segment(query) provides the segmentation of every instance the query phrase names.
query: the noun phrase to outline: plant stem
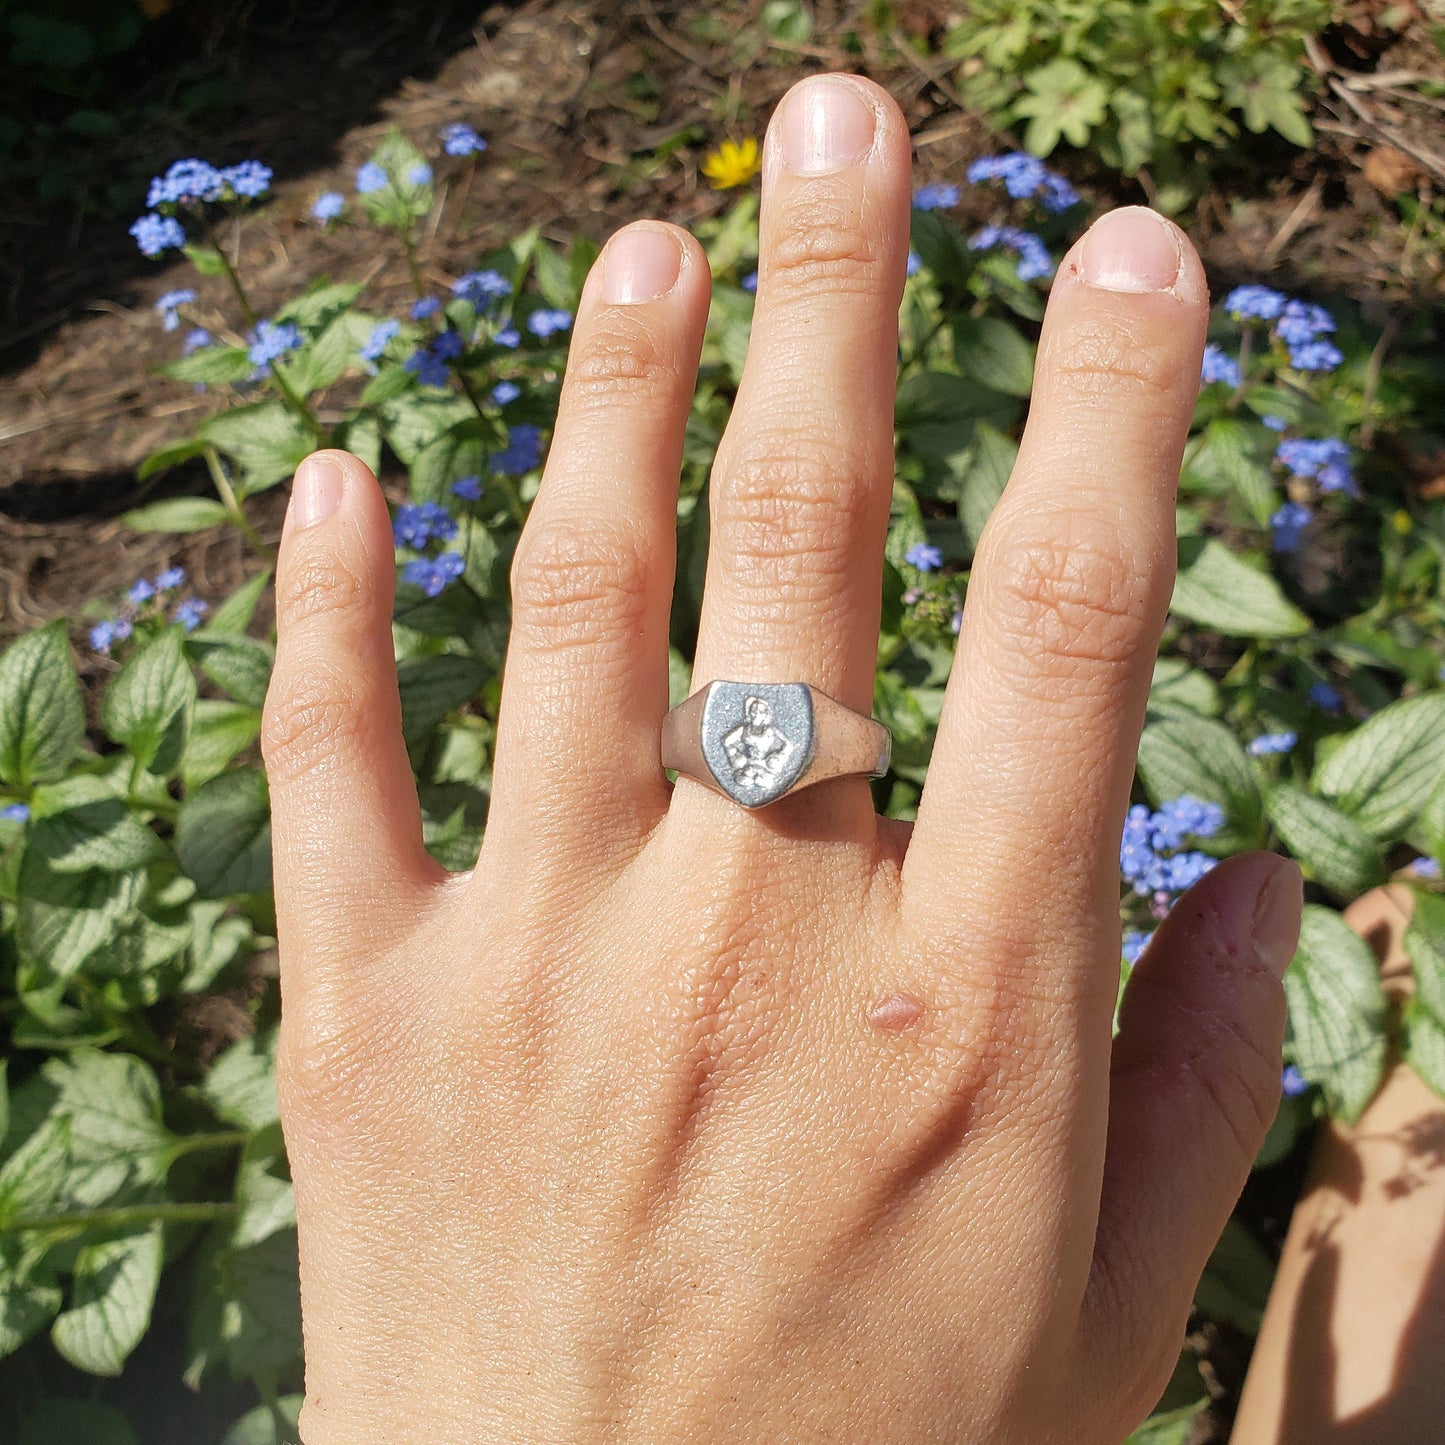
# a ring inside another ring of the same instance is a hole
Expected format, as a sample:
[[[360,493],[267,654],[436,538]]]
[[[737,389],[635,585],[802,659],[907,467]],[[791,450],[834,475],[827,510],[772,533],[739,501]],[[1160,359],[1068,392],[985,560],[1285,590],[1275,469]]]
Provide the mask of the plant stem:
[[[503,473],[493,473],[492,476],[499,481],[506,495],[509,507],[519,528],[524,525],[527,517],[527,509],[521,498],[515,479]],[[477,392],[470,380],[461,369],[457,368],[454,373],[463,392],[480,419],[488,421]]]
[[[170,1160],[173,1161],[187,1154],[215,1149],[243,1146],[250,1138],[249,1132],[242,1130],[233,1130],[186,1136],[179,1139],[173,1144],[168,1152]]]
[[[154,1205],[138,1205],[96,1209],[49,1215],[19,1215],[9,1220],[3,1228],[13,1231],[25,1229],[83,1229],[97,1227],[122,1229],[156,1222],[167,1223],[207,1222],[232,1217],[238,1207],[233,1203],[173,1203]]]
[[[420,269],[417,257],[411,222],[409,221],[400,234],[406,262],[418,301],[428,294]]]
[[[221,264],[224,273],[239,304],[247,325],[254,326],[259,318],[242,283],[239,275],[212,227],[208,225],[207,234],[210,245]]]
[[[206,447],[204,457],[219,499],[231,519],[253,550],[272,563],[276,560],[276,550],[264,541],[246,516],[239,500],[225,475],[217,451],[212,447]]]

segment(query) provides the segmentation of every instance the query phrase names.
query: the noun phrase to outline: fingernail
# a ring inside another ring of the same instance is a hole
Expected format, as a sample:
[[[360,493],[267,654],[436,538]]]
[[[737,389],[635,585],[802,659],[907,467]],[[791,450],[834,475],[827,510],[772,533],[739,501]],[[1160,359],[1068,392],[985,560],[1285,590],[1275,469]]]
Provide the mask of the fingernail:
[[[1270,872],[1256,900],[1251,927],[1251,937],[1257,957],[1278,977],[1283,977],[1297,950],[1303,902],[1303,883],[1300,868],[1292,861],[1282,859]]]
[[[606,246],[603,274],[603,294],[607,303],[632,304],[657,299],[672,289],[680,275],[681,250],[674,236],[669,232],[634,226],[615,234]]]
[[[872,147],[876,123],[875,110],[849,82],[829,77],[816,77],[800,83],[787,98],[779,128],[781,157],[785,165],[801,175],[822,175],[862,159]]]
[[[327,519],[336,511],[340,503],[345,483],[345,473],[337,458],[321,452],[306,459],[296,471],[290,505],[290,516],[297,529],[304,529]]]
[[[1155,212],[1143,207],[1131,207],[1111,212],[1095,223],[1084,238],[1079,271],[1084,282],[1114,292],[1146,293],[1169,289],[1178,281],[1182,267],[1182,254],[1175,229]]]

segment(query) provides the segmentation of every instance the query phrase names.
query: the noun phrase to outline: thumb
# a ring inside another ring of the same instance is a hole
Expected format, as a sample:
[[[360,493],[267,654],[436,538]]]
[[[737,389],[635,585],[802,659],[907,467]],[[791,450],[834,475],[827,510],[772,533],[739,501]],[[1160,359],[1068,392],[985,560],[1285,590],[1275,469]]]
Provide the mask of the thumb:
[[[1175,1362],[1198,1278],[1236,1202],[1278,1107],[1286,1007],[1281,980],[1296,950],[1303,900],[1301,873],[1295,863],[1258,851],[1223,861],[1183,896],[1158,930],[1127,986],[1112,1057],[1109,1128],[1103,1191],[1083,1337],[1111,1355],[1155,1362],[1166,1380]]]

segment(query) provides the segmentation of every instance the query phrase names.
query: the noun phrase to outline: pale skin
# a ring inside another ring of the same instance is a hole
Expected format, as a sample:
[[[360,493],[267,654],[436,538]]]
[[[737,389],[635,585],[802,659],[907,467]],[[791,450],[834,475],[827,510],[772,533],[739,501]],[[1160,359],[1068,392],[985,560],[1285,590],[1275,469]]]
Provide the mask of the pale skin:
[[[1018,468],[981,544],[939,737],[916,825],[878,818],[863,778],[835,778],[754,813],[660,766],[679,460],[710,291],[702,250],[676,227],[641,222],[614,235],[584,288],[544,478],[512,567],[514,621],[503,686],[488,832],[474,873],[447,876],[427,856],[401,731],[390,635],[393,557],[386,505],[370,472],[343,453],[320,453],[299,471],[277,572],[279,653],[267,714],[284,1003],[279,1082],[300,1218],[308,1445],[378,1442],[1117,1442],[1148,1412],[1173,1367],[1194,1284],[1274,1112],[1279,1085],[1283,973],[1299,927],[1299,871],[1265,853],[1229,860],[1181,901],[1136,972],[1116,1044],[1109,1036],[1119,960],[1117,851],[1153,659],[1171,588],[1174,489],[1200,368],[1208,295],[1197,257],[1177,228],[1137,209],[1104,220],[1064,258],[1053,287]],[[711,547],[693,680],[806,681],[865,714],[871,702],[892,464],[896,321],[908,239],[909,141],[903,117],[877,86],[837,77],[807,81],[782,101],[765,144],[760,288],[746,375],[710,481]]]

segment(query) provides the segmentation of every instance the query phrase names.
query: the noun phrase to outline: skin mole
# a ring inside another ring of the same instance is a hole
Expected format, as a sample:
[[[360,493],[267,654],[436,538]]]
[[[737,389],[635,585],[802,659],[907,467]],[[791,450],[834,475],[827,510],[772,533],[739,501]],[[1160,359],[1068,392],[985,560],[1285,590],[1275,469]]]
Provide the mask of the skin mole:
[[[900,1031],[915,1023],[924,1013],[923,1005],[909,994],[896,990],[874,1003],[869,1011],[870,1022],[877,1028],[892,1031]]]

